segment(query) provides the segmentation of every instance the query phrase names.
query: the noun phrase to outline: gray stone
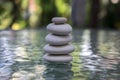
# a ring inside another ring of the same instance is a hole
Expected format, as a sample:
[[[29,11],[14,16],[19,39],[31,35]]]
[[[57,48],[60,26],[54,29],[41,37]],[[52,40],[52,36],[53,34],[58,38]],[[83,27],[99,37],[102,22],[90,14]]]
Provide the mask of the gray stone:
[[[60,56],[55,55],[45,54],[43,57],[43,59],[48,61],[55,62],[68,62],[72,60],[72,57],[69,55],[58,55]]]
[[[63,17],[54,17],[53,19],[52,17],[52,22],[56,24],[63,24],[67,22],[67,19]]]
[[[68,35],[71,31],[72,33],[72,27],[68,24],[64,24],[56,25],[53,23],[52,23],[47,26],[47,30],[52,33],[58,35]]]
[[[71,35],[63,36],[58,36],[60,35],[56,36],[58,35],[48,34],[45,39],[47,43],[49,43],[51,45],[62,45],[67,44],[72,40],[72,36]]]
[[[46,53],[53,54],[68,54],[74,51],[74,47],[70,44],[65,45],[61,46],[52,46],[48,44],[47,46],[46,44],[44,48],[43,48]]]

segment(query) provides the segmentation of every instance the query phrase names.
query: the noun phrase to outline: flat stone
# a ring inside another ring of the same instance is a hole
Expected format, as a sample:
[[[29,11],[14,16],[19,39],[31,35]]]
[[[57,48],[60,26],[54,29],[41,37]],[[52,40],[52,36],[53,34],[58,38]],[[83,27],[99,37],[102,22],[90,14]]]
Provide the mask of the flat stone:
[[[72,33],[72,27],[68,24],[64,24],[56,25],[53,23],[52,23],[47,26],[47,30],[52,33],[58,35],[68,35],[71,31]]]
[[[72,59],[73,58],[69,55],[58,55],[60,56],[55,55],[45,54],[43,57],[43,59],[48,61],[55,62],[70,62]]]
[[[67,19],[64,17],[54,17],[53,19],[52,17],[52,22],[56,24],[63,24],[67,22]]]
[[[53,46],[48,44],[47,46],[46,44],[44,48],[43,48],[46,53],[53,54],[68,54],[74,51],[74,47],[70,44],[65,45],[61,46]]]
[[[71,35],[63,36],[56,35],[50,34],[48,34],[45,39],[47,43],[49,43],[51,45],[62,45],[67,44],[72,40],[72,36]]]

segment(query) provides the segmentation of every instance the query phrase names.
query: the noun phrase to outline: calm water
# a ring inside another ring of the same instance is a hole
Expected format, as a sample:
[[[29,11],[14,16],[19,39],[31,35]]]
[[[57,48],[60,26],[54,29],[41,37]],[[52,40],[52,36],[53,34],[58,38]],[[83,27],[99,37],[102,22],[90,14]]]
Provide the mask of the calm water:
[[[68,63],[59,63],[43,61],[41,57],[45,54],[42,48],[46,43],[44,39],[47,32],[44,30],[23,30],[21,31],[0,31],[0,80],[120,80],[120,32],[116,31],[107,31],[101,30],[97,31],[83,30],[74,30],[72,34],[73,34],[73,39],[72,43],[75,47],[75,51],[70,55],[73,56],[73,61]]]

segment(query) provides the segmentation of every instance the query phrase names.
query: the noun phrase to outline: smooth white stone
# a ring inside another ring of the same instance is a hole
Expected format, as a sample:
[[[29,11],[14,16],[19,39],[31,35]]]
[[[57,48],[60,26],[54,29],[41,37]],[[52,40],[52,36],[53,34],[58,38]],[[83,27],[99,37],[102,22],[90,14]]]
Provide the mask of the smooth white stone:
[[[56,25],[53,23],[52,23],[47,26],[47,30],[52,33],[58,35],[68,35],[71,31],[72,33],[72,27],[68,24],[64,24]]]
[[[47,46],[46,44],[44,48],[43,48],[46,53],[53,54],[68,54],[74,51],[74,47],[70,44],[65,45],[61,46],[53,46],[48,44]]]
[[[71,35],[63,36],[58,36],[60,35],[56,36],[58,35],[48,34],[45,39],[47,43],[51,44],[52,45],[62,45],[67,44],[72,40],[72,36]]]
[[[52,17],[52,22],[56,24],[63,24],[67,22],[67,19],[64,17],[54,17],[53,19]]]
[[[68,62],[72,60],[72,57],[69,55],[57,55],[59,56],[55,55],[45,54],[43,57],[43,59],[48,61],[55,62]]]

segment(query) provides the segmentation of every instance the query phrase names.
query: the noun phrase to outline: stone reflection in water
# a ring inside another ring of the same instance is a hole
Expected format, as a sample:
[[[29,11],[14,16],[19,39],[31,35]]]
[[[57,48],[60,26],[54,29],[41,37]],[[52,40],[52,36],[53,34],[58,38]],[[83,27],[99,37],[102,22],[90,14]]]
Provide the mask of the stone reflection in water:
[[[43,75],[45,79],[46,80],[72,80],[73,72],[71,70],[71,63],[67,63],[66,61],[66,63],[62,63],[61,61],[61,63],[53,62],[47,62],[47,61],[43,63],[46,65],[46,69],[43,74]]]
[[[14,56],[11,50],[10,41],[11,37],[10,39],[10,34],[12,33],[9,32],[4,32],[0,33],[0,80],[9,80],[12,74],[12,66],[14,62],[13,58]]]

